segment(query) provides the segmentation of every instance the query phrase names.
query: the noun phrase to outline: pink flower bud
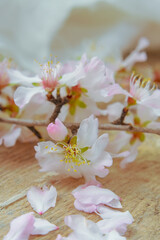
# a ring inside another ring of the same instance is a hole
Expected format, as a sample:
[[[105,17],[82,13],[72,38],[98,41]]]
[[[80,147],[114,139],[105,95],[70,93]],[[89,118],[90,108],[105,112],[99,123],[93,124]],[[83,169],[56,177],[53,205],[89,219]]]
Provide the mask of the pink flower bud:
[[[61,121],[57,118],[56,117],[55,124],[51,123],[48,125],[47,130],[49,135],[52,139],[56,141],[60,141],[64,140],[68,133],[68,130],[67,129]]]

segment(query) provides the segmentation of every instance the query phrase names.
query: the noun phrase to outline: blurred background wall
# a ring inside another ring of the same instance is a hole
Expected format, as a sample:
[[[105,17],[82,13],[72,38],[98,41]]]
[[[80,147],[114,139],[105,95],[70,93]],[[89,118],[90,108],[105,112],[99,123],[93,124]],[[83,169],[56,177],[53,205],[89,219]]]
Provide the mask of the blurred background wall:
[[[160,6],[160,0],[71,0],[0,0],[0,53],[7,57],[11,57],[23,68],[34,72],[37,66],[34,59],[40,62],[44,61],[44,57],[48,58],[52,53],[53,56],[58,56],[58,60],[72,59],[81,55],[85,52],[90,56],[97,55],[104,59],[115,58],[122,58],[122,53],[132,48],[140,36],[146,36],[150,42],[150,47],[149,51],[156,52],[160,51],[160,16],[159,12]]]

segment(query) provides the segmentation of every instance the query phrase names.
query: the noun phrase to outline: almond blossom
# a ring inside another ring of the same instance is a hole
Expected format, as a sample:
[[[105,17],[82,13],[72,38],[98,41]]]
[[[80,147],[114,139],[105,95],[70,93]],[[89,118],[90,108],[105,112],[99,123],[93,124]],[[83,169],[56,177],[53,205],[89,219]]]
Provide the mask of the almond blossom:
[[[130,88],[129,93],[118,84],[114,84],[110,85],[107,89],[103,91],[104,96],[113,96],[119,94],[121,94],[127,96],[127,101],[129,106],[132,105],[138,104],[146,106],[159,111],[160,107],[159,103],[160,99],[160,90],[155,88],[154,84],[152,87],[152,84],[150,80],[145,79],[142,77],[141,76],[132,74],[130,78]]]
[[[59,64],[53,64],[53,62],[49,62],[46,64],[42,65],[39,75],[40,76],[35,76],[33,77],[27,76],[21,73],[17,70],[9,70],[8,72],[12,83],[16,84],[20,84],[22,86],[19,86],[15,92],[14,97],[15,102],[18,107],[22,108],[32,100],[33,103],[35,100],[34,96],[38,96],[39,102],[40,105],[46,101],[46,95],[50,92],[52,93],[55,89],[58,84],[58,79],[61,75],[60,76],[61,69],[61,65]]]
[[[105,234],[113,230],[115,230],[119,232],[119,234],[124,235],[127,230],[127,225],[132,224],[132,223],[134,220],[132,216],[129,212],[130,211],[122,212],[103,206],[98,206],[97,210],[99,215],[104,219],[97,222],[97,225],[101,231],[101,232]]]
[[[114,208],[122,208],[120,201],[120,199],[118,196],[108,189],[105,189],[97,186],[91,185],[87,186],[83,185],[81,185],[72,192],[72,194],[75,198],[76,199],[74,203],[75,208],[81,211],[87,212],[91,213],[97,211],[97,207],[103,205],[107,205]]]
[[[108,174],[109,170],[105,168],[112,166],[112,157],[105,149],[108,143],[108,134],[104,134],[98,137],[98,119],[95,119],[92,114],[90,117],[82,121],[78,130],[77,135],[73,137],[67,142],[57,142],[57,144],[50,141],[46,142],[39,142],[37,146],[35,146],[36,154],[35,156],[39,163],[41,167],[40,172],[53,171],[55,174],[59,174],[63,176],[71,176],[77,178],[84,177],[87,182],[95,180],[95,176],[104,177]]]
[[[90,220],[84,219],[86,218],[81,215],[69,215],[71,216],[66,216],[64,222],[65,220],[65,224],[70,227],[73,231],[68,237],[63,237],[60,235],[57,236],[56,240],[97,240],[125,240],[126,238],[119,235],[117,231],[114,230],[109,233],[103,234],[98,227],[97,224]]]
[[[21,84],[15,92],[14,97],[15,102],[18,107],[22,108],[26,106],[30,101],[34,102],[38,100],[40,105],[44,104],[48,100],[53,97],[57,98],[57,92],[61,98],[68,97],[68,102],[67,106],[62,106],[62,113],[67,108],[68,114],[75,115],[75,120],[83,119],[91,114],[100,115],[106,115],[105,110],[99,108],[96,103],[101,102],[106,102],[110,101],[111,97],[105,96],[103,95],[103,91],[109,84],[114,82],[113,71],[106,67],[102,61],[96,57],[94,57],[90,60],[87,59],[86,55],[83,55],[80,61],[71,62],[63,65],[59,63],[55,64],[51,61],[46,64],[42,65],[41,70],[38,76],[32,77],[28,77],[22,74],[16,70],[9,70],[9,75],[11,79],[11,83],[17,84]],[[28,78],[28,84],[26,83]]]
[[[57,195],[57,192],[55,187],[51,186],[49,190],[45,185],[43,188],[44,189],[41,189],[37,187],[32,187],[28,190],[27,194],[27,198],[29,202],[35,211],[41,215],[49,209],[49,208],[54,207],[55,207]]]
[[[21,73],[17,70],[9,70],[8,72],[12,83],[16,84],[20,84],[22,86],[19,86],[15,92],[14,98],[15,102],[18,107],[22,108],[26,105],[31,101],[34,102],[35,100],[35,96],[38,96],[39,102],[39,104],[45,103],[46,99],[47,101],[46,95],[48,94],[52,95],[56,94],[57,88],[60,88],[60,84],[59,79],[62,78],[70,78],[70,80],[74,82],[75,81],[80,78],[83,77],[83,71],[82,67],[77,66],[72,74],[68,73],[67,73],[62,76],[62,66],[60,63],[54,64],[53,65],[53,61],[48,61],[48,63],[41,65],[41,69],[39,75],[33,77],[27,76]]]
[[[114,139],[115,140],[110,141],[107,147],[107,149],[111,154],[113,156],[118,153],[124,148],[129,148],[129,152],[128,156],[124,156],[124,158],[121,162],[120,164],[121,168],[125,168],[127,164],[133,162],[136,158],[138,154],[138,150],[139,146],[143,143],[147,135],[142,132],[131,132],[127,131],[129,132],[121,132],[116,135]],[[159,118],[159,111],[155,111],[151,108],[149,108],[143,105],[136,105],[138,106],[132,105],[129,112],[125,119],[125,123],[130,124],[134,126],[141,127],[146,127],[146,126],[150,127],[154,129],[160,128],[160,123],[155,121]],[[119,103],[114,103],[108,106],[107,110],[108,112],[108,117],[109,121],[113,121],[117,119],[120,115],[122,110],[124,107],[124,105],[118,102]]]
[[[72,62],[72,68],[67,65],[67,69],[72,69],[69,75],[64,76],[59,80],[60,84],[64,85],[66,88],[66,93],[72,96],[69,102],[69,112],[71,115],[75,115],[75,121],[79,120],[79,121],[87,117],[91,114],[95,114],[96,116],[101,115],[105,115],[106,111],[99,108],[96,103],[101,102],[109,102],[111,99],[111,97],[105,96],[103,95],[103,91],[110,83],[114,83],[114,74],[111,69],[106,67],[104,63],[97,57],[94,57],[89,60],[85,53],[75,65],[83,68],[84,73],[83,77],[79,78],[75,81],[73,81],[71,76],[75,74],[74,65]]]
[[[51,231],[59,229],[58,228],[56,225],[52,224],[46,220],[42,219],[35,218],[32,212],[25,214],[18,217],[11,221],[10,225],[10,229],[8,233],[3,239],[4,240],[28,240],[30,235],[44,235]]]

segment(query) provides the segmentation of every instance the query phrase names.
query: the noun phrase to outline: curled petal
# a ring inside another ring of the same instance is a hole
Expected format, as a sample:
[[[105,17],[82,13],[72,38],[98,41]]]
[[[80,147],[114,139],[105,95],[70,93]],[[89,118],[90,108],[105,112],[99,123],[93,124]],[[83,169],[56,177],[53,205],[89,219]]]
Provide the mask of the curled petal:
[[[49,135],[52,139],[56,141],[60,141],[64,140],[68,133],[68,130],[67,129],[61,121],[57,118],[56,117],[55,124],[51,123],[48,125],[47,130]]]
[[[32,207],[35,211],[41,215],[49,209],[49,208],[54,207],[55,207],[57,195],[57,192],[55,187],[51,186],[49,190],[45,185],[43,188],[43,190],[37,187],[31,187],[27,193],[27,198]]]
[[[114,208],[121,208],[120,198],[115,194],[111,191],[107,189],[101,188],[97,186],[95,186],[91,185],[93,186],[88,186],[85,188],[82,186],[81,188],[79,187],[72,192],[73,196],[76,198],[75,203],[75,207],[79,210],[81,210],[87,212],[95,212],[97,208],[98,205],[102,205],[102,204],[110,206]]]

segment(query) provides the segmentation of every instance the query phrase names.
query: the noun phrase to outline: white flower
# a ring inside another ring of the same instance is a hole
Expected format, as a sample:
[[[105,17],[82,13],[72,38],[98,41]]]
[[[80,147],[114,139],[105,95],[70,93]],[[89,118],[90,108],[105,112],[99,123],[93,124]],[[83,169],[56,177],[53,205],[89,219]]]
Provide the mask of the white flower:
[[[130,78],[130,88],[129,92],[124,89],[118,84],[113,84],[108,87],[103,92],[104,96],[113,96],[119,94],[121,94],[127,96],[127,101],[129,105],[133,105],[137,104],[152,108],[158,112],[160,112],[160,103],[159,105],[160,97],[160,90],[155,88],[155,85],[152,86],[152,84],[150,80],[149,79],[145,79],[142,77],[141,76],[132,74]]]
[[[82,121],[78,130],[77,135],[72,138],[68,143],[64,142],[59,142],[56,144],[50,141],[46,142],[41,142],[35,147],[36,153],[36,157],[41,167],[41,171],[53,171],[54,173],[63,175],[67,176],[71,176],[76,178],[83,177],[88,181],[95,180],[95,176],[104,177],[108,174],[108,169],[105,168],[112,166],[112,158],[109,153],[105,151],[105,149],[108,143],[108,134],[104,134],[98,137],[98,120],[94,119],[93,115],[88,118]]]

